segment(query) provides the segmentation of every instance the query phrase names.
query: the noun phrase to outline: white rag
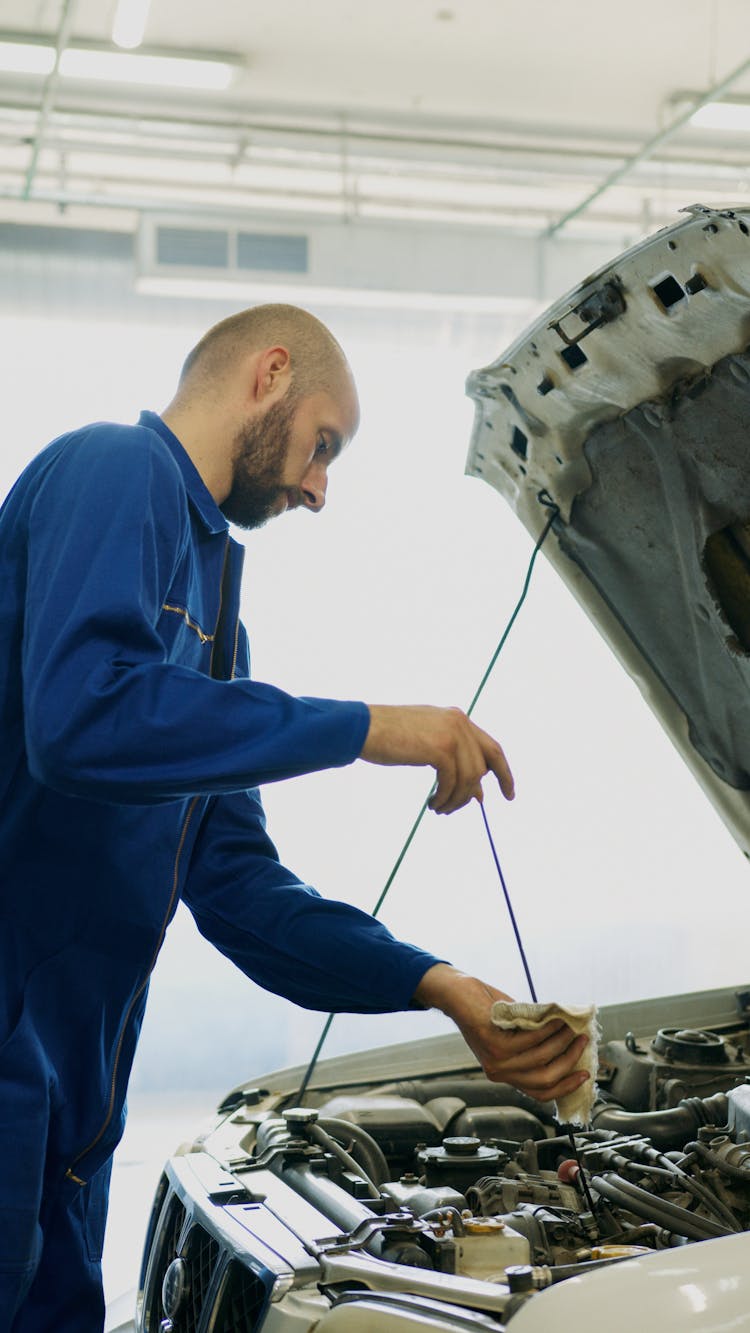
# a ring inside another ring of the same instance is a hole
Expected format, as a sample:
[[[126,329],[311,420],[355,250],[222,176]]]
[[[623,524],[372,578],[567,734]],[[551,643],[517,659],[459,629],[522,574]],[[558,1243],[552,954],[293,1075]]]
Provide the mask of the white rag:
[[[584,1126],[588,1125],[596,1092],[595,1079],[597,1071],[597,1045],[600,1035],[595,1006],[563,1006],[556,1003],[533,1003],[497,1001],[492,1005],[491,1018],[493,1025],[505,1029],[537,1030],[552,1020],[562,1019],[577,1036],[585,1032],[589,1039],[575,1066],[575,1070],[587,1070],[590,1078],[574,1091],[562,1097],[557,1104],[557,1118],[564,1123],[574,1123]]]

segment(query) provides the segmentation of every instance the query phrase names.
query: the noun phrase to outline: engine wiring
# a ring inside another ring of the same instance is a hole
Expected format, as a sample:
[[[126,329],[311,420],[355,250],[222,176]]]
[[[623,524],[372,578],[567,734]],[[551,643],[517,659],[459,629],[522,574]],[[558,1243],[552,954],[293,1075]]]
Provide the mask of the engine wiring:
[[[559,507],[546,490],[540,490],[537,495],[538,503],[551,512],[536,542],[527,568],[521,593],[480,681],[466,710],[467,718],[472,716],[528,594],[536,559],[560,511]],[[377,918],[426,813],[432,793],[432,789],[424,801],[404,842],[371,913],[372,917]],[[336,1015],[333,1011],[327,1017],[297,1093],[297,1104],[302,1103]],[[534,1002],[536,996],[502,873],[488,825],[487,830],[495,859],[499,872],[517,941]]]

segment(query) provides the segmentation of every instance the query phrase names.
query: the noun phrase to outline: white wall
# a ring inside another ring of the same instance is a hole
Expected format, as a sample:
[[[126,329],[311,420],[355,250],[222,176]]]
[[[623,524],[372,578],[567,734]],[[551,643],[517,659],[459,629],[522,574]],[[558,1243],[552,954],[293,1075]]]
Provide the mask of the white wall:
[[[363,422],[359,437],[332,472],[325,515],[292,514],[249,537],[243,608],[253,641],[255,674],[297,692],[392,702],[467,703],[520,591],[531,547],[528,537],[492,490],[462,475],[472,415],[462,387],[467,370],[494,359],[516,330],[489,321],[329,312],[329,321],[349,353],[361,387]],[[748,981],[745,936],[730,924],[745,916],[747,871],[743,859],[627,680],[570,597],[540,559],[528,601],[475,716],[505,744],[517,777],[518,798],[510,808],[491,790],[487,806],[540,998],[605,1002]],[[186,349],[218,314],[183,303],[155,324],[129,305],[124,323],[115,308],[82,309],[74,319],[52,301],[48,317],[22,314],[19,285],[0,316],[4,369],[4,441],[0,469],[4,491],[26,460],[54,434],[99,417],[132,420],[141,406],[163,407]],[[175,921],[157,970],[133,1087],[220,1087],[308,1055],[322,1019],[259,992],[199,939],[185,913]],[[356,766],[266,789],[271,830],[288,864],[327,894],[372,906],[430,783],[427,773]],[[428,816],[387,902],[383,918],[392,929],[526,999],[525,986],[478,812],[475,806],[448,819]],[[437,1017],[338,1018],[327,1051],[427,1035],[443,1024]]]

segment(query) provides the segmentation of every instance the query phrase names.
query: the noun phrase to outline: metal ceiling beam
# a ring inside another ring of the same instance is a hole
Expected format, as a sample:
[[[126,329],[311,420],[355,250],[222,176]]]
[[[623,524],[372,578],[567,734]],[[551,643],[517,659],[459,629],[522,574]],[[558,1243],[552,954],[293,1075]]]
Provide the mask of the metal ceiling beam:
[[[59,77],[61,56],[67,45],[72,27],[77,0],[63,0],[61,16],[56,39],[54,65],[45,83],[29,162],[26,173],[23,190],[23,199],[30,198],[45,132],[53,108]]]
[[[273,214],[277,220],[294,221],[302,228],[311,221],[310,204],[317,205],[313,221],[342,220],[341,195],[275,189],[262,187],[253,190],[254,207],[249,207],[246,190],[223,189],[224,195],[233,194],[237,201],[200,199],[208,193],[205,187],[191,185],[192,197],[186,200],[183,192],[176,197],[168,194],[153,195],[149,198],[137,193],[125,194],[127,187],[139,183],[124,179],[110,180],[99,177],[77,189],[44,186],[35,191],[33,202],[67,208],[75,207],[138,214],[158,213],[216,220],[233,217],[246,220],[252,216]],[[421,208],[398,198],[359,196],[357,221],[371,225],[389,224],[392,220],[447,227],[470,224],[475,217],[484,218],[484,225],[502,225],[510,234],[529,238],[537,234],[534,229],[544,213],[543,207],[531,205],[507,208],[467,207],[459,203],[442,207],[447,216],[423,218]],[[597,219],[602,227],[625,229],[630,235],[636,220],[617,214],[606,214]],[[21,202],[21,191],[0,185],[0,201]],[[657,227],[674,220],[673,212],[666,210],[654,215],[653,225]],[[99,192],[102,186],[113,186],[123,192],[109,195]],[[382,212],[390,208],[399,213]],[[427,205],[433,212],[436,205]]]
[[[147,100],[147,90],[142,90],[136,105],[126,108],[113,104],[114,88],[107,87],[108,104],[71,103],[69,92],[56,99],[53,118],[59,133],[79,124],[90,132],[118,130],[150,140],[153,135],[178,130],[185,137],[225,137],[234,144],[243,136],[250,136],[255,145],[269,141],[340,156],[341,127],[332,114],[327,118],[316,108],[297,107],[295,120],[293,110],[278,110],[275,116],[242,106],[230,117],[225,104],[218,115],[208,107],[204,116],[196,115],[195,103],[177,113]],[[347,142],[352,152],[392,154],[398,161],[414,154],[435,155],[435,161],[470,161],[517,153],[533,158],[553,153],[562,158],[599,160],[602,171],[642,152],[632,138],[610,136],[587,129],[565,132],[552,125],[525,126],[498,124],[472,138],[470,133],[426,131],[407,121],[398,127],[394,121],[369,123],[361,118],[357,124],[347,124]],[[705,141],[677,146],[663,160],[693,162],[721,160],[738,167],[746,166],[746,154],[730,149],[724,139],[707,153]],[[3,97],[0,114],[37,116],[37,98]],[[694,114],[696,98],[689,114]]]
[[[116,155],[178,158],[222,162],[236,154],[239,142],[250,139],[253,150],[245,157],[261,161],[280,151],[296,154],[295,165],[325,169],[331,161],[340,166],[340,135],[300,127],[297,134],[287,127],[263,124],[258,127],[236,122],[189,121],[142,113],[135,119],[113,111],[63,110],[58,102],[48,117],[43,146],[73,153],[99,150]],[[544,143],[539,133],[532,142],[498,138],[492,146],[483,145],[484,152],[466,154],[467,142],[429,140],[427,153],[419,153],[425,141],[404,139],[383,141],[375,133],[348,137],[351,165],[359,170],[406,169],[411,174],[424,176],[460,173],[470,179],[501,181],[506,170],[529,172],[533,179],[540,171],[562,177],[573,172],[595,181],[623,158],[615,145],[606,151],[599,138],[588,142],[550,138]],[[721,143],[709,151],[704,143],[693,151],[689,145],[676,145],[652,156],[651,161],[668,167],[676,175],[688,171],[714,176],[746,168],[746,155]],[[18,114],[37,117],[37,109],[19,101],[0,104],[0,145],[17,143],[28,132]],[[113,144],[107,138],[112,133],[127,137]],[[218,138],[222,141],[222,151],[211,151]]]
[[[546,229],[543,235],[544,239],[552,238],[570,222],[581,215],[598,199],[642,162],[647,159],[665,142],[687,124],[695,113],[709,102],[719,99],[738,79],[750,69],[750,58],[747,58],[727,76],[690,104],[686,110],[671,121],[668,125],[645,142],[640,149],[606,177],[604,181],[577,205],[565,213]]]

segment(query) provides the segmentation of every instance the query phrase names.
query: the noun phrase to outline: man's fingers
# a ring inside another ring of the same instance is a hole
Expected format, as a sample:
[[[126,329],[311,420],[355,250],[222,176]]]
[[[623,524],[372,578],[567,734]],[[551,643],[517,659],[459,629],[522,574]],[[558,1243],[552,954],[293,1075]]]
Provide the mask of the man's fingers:
[[[516,1085],[523,1092],[539,1101],[558,1101],[563,1097],[574,1091],[587,1081],[589,1076],[585,1071],[579,1071],[556,1081],[547,1081],[542,1084],[518,1081]]]
[[[567,1026],[563,1025],[562,1029],[539,1042],[541,1029],[535,1032],[502,1033],[497,1030],[488,1043],[492,1053],[488,1062],[497,1073],[486,1071],[491,1079],[495,1077],[500,1081],[507,1078],[528,1093],[544,1100],[556,1095],[549,1090],[559,1085],[561,1080],[573,1077],[573,1087],[584,1080],[573,1070],[588,1040],[585,1034],[576,1037]],[[536,1039],[531,1045],[520,1045],[520,1039],[530,1037]]]
[[[506,1030],[502,1033],[507,1040],[506,1059],[512,1059],[514,1068],[525,1069],[548,1063],[575,1047],[576,1058],[585,1045],[587,1039],[585,1035],[576,1036],[564,1022],[557,1020],[539,1029],[531,1031],[519,1030]]]
[[[507,800],[513,800],[515,793],[513,776],[502,748],[488,733],[481,731],[483,756],[486,763],[486,771],[491,772],[496,776],[502,792]]]
[[[428,803],[430,809],[438,813],[448,812],[446,808],[456,787],[456,765],[452,757],[443,760],[436,769],[437,785]]]
[[[463,807],[473,799],[482,800],[481,780],[488,770],[483,751],[478,739],[478,729],[471,724],[467,727],[464,716],[460,714],[460,726],[455,744],[455,764],[452,790],[446,791],[444,800],[431,807],[441,814],[449,814]]]
[[[514,796],[514,784],[512,774],[502,749],[495,740],[460,714],[460,727],[455,746],[456,759],[455,780],[453,789],[440,806],[439,813],[448,814],[460,809],[473,799],[482,800],[482,779],[489,773],[494,774],[506,799],[511,800]]]

